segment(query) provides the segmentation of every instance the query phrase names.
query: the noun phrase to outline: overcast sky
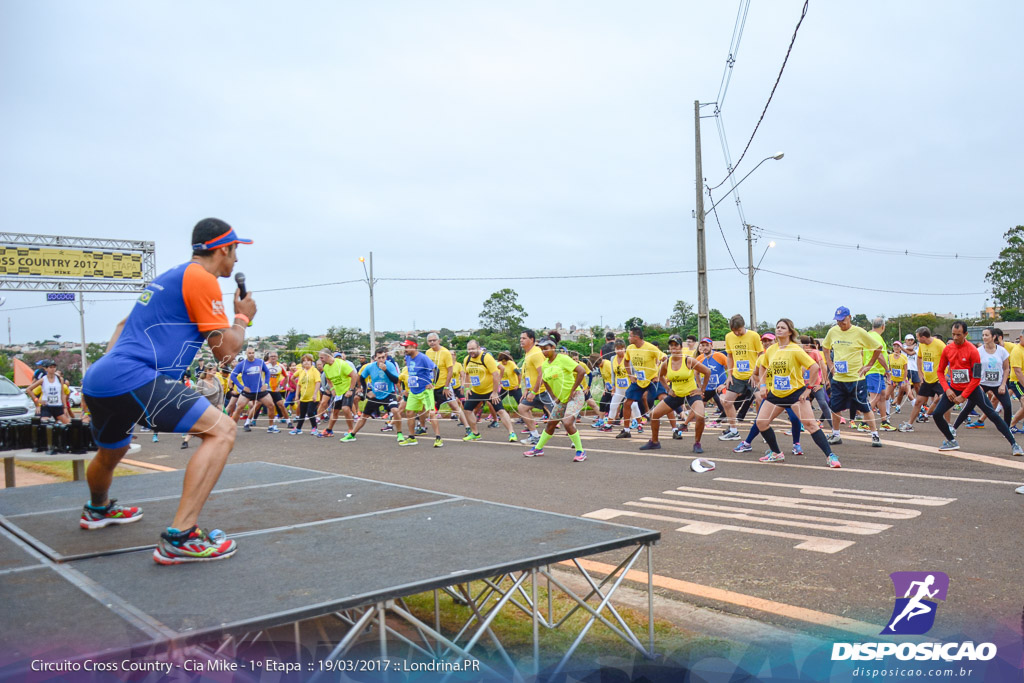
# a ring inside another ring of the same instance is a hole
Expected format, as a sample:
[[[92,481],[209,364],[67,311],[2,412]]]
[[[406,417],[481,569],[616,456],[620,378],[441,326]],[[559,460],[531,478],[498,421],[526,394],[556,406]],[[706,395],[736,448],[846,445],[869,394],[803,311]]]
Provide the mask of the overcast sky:
[[[361,279],[360,255],[375,254],[377,329],[476,326],[483,299],[504,285],[516,288],[531,325],[616,324],[633,315],[663,322],[677,299],[697,303],[696,274],[558,281],[404,282],[383,278],[563,275],[692,270],[696,264],[693,102],[715,102],[735,22],[738,2],[301,2],[95,2],[2,0],[0,11],[0,223],[5,231],[155,240],[158,272],[189,259],[190,228],[203,216],[219,216],[256,243],[239,252],[251,290]],[[739,189],[747,221],[771,231],[845,244],[995,257],[1005,231],[1024,220],[1020,206],[1024,54],[1018,45],[1024,3],[812,1],[776,95],[737,175],[779,150],[786,158],[765,163]],[[766,269],[837,284],[814,284],[767,272],[757,275],[758,318],[792,317],[799,325],[828,319],[838,304],[869,315],[979,310],[987,296],[920,296],[855,290],[851,286],[914,292],[984,292],[988,260],[949,261],[843,250],[780,239],[761,264]],[[753,1],[722,113],[734,162],[743,149],[771,90],[803,5],[802,0]],[[331,324],[368,328],[367,286],[359,283],[261,294],[254,334],[321,332]],[[6,292],[14,342],[52,337],[79,338],[77,313],[70,305],[24,309],[44,302],[42,293]],[[727,315],[748,312],[747,276],[735,270],[713,217],[708,219],[709,303]],[[105,340],[132,304],[121,295],[92,295],[86,318],[88,340]],[[714,118],[702,122],[704,176],[715,186],[727,173]],[[718,207],[726,240],[744,270],[747,245],[732,198]],[[754,245],[756,262],[769,240]]]

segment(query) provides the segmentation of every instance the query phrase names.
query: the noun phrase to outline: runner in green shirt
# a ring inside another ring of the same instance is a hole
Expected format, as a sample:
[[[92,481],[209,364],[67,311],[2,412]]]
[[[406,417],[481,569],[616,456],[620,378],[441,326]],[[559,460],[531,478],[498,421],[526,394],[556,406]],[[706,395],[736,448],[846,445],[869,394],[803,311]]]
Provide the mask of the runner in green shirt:
[[[327,377],[334,389],[335,395],[328,426],[326,430],[320,430],[317,435],[321,437],[333,437],[333,427],[339,415],[343,413],[347,424],[348,431],[352,432],[354,424],[352,407],[356,401],[356,391],[359,386],[358,376],[355,368],[350,362],[334,355],[328,348],[320,349],[319,356],[323,364],[323,375]]]
[[[584,402],[584,394],[579,388],[588,373],[586,367],[565,354],[558,352],[557,345],[560,340],[560,335],[553,331],[536,342],[544,355],[545,361],[541,366],[542,381],[544,388],[554,400],[555,404],[545,429],[538,442],[534,447],[524,453],[525,457],[544,456],[543,449],[552,436],[559,422],[563,425],[576,450],[573,462],[584,462],[587,457],[578,431],[575,425],[576,417]]]

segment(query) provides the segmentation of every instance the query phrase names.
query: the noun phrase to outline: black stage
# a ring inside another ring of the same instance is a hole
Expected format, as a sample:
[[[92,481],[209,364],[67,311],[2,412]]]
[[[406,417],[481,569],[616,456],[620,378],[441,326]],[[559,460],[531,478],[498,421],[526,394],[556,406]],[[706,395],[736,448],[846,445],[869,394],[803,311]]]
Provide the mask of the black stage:
[[[228,635],[235,635],[515,571],[523,571],[615,549],[651,545],[661,537],[658,532],[459,497],[446,494],[269,463],[228,464],[203,511],[200,526],[224,528],[240,544],[236,556],[224,561],[174,566],[159,566],[152,560],[152,547],[176,509],[184,473],[180,471],[116,478],[112,494],[124,503],[141,505],[146,516],[138,523],[86,532],[78,527],[78,516],[88,494],[82,481],[0,491],[0,678],[36,659],[51,661],[183,645]]]

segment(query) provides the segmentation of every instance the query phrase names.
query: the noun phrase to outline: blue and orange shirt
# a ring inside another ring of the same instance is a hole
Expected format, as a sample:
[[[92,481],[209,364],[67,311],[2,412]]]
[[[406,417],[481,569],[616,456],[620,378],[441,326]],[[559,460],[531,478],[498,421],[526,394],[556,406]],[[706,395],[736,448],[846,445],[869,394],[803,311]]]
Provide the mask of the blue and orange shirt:
[[[146,287],[126,319],[123,330],[111,350],[91,366],[83,381],[83,393],[90,396],[105,397],[120,395],[139,388],[162,374],[178,382],[190,366],[205,341],[204,333],[230,327],[217,278],[195,262],[187,262],[164,272]]]

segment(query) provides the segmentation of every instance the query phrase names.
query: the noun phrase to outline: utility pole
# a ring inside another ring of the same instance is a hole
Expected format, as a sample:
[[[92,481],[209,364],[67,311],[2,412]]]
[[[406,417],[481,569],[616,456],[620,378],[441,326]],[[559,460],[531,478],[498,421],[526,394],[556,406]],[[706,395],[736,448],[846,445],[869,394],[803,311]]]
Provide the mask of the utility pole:
[[[699,100],[694,102],[695,118],[695,146],[697,245],[698,297],[698,338],[710,337],[709,311],[705,240],[705,216],[703,200],[703,182],[701,152],[700,125],[700,105]]]
[[[371,250],[369,254],[369,270],[367,274],[366,261],[365,257],[359,257],[359,261],[363,264],[365,279],[369,288],[369,310],[370,314],[369,325],[369,345],[368,356],[372,358],[375,351],[375,334],[374,311],[374,287],[375,281],[373,277],[373,254]]]
[[[81,368],[83,379],[86,369],[86,341],[84,315],[84,292],[78,292],[80,319],[81,341]]]
[[[757,331],[755,283],[753,257],[752,226],[748,223],[745,224],[748,250],[748,275],[749,297],[749,323],[748,328]]]

